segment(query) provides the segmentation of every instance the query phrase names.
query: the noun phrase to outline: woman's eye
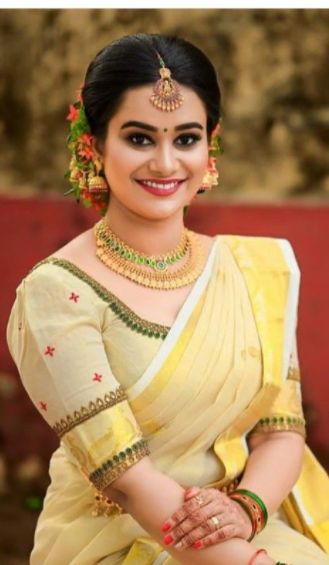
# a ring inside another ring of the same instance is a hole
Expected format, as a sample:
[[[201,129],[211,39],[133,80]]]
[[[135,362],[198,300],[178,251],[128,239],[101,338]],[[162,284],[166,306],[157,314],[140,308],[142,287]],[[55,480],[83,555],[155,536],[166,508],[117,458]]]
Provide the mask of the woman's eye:
[[[201,139],[201,136],[194,134],[186,134],[179,136],[176,141],[179,145],[188,146],[195,144],[195,143]]]
[[[143,146],[148,145],[152,142],[149,137],[141,133],[136,133],[138,134],[133,134],[128,137],[129,141],[131,141],[132,144],[137,145],[141,145]]]

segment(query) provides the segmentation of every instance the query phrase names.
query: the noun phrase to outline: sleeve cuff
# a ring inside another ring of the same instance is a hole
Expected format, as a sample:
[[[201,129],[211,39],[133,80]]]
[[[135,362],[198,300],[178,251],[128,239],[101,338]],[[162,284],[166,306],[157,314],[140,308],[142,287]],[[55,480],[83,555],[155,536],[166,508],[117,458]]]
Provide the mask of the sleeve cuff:
[[[147,443],[145,439],[141,439],[122,450],[106,461],[99,467],[89,475],[89,480],[93,483],[97,490],[102,491],[109,486],[112,482],[118,478],[127,470],[145,456],[149,455],[150,453]]]
[[[303,418],[294,416],[288,416],[276,415],[278,416],[265,417],[260,420],[255,427],[251,430],[250,434],[259,433],[267,433],[285,431],[290,431],[298,433],[305,438],[306,436],[305,421]]]

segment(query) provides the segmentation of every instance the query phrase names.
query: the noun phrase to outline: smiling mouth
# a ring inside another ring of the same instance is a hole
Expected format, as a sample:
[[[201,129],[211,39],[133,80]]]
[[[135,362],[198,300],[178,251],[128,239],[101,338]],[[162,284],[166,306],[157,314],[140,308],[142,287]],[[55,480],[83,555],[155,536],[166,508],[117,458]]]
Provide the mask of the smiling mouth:
[[[136,181],[140,184],[151,188],[163,190],[171,190],[176,188],[186,180],[187,179],[176,179],[164,181],[157,180],[157,181],[153,180],[141,179],[136,179]]]

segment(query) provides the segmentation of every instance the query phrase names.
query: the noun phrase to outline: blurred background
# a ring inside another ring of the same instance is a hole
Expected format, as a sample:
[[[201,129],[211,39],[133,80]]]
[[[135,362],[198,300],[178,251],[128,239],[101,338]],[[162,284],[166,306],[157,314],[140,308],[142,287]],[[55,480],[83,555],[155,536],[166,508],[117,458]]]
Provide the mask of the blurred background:
[[[11,10],[1,9],[0,14],[0,255],[1,264],[0,351],[0,562],[9,565],[26,565],[33,541],[33,533],[48,481],[48,461],[58,441],[31,404],[23,389],[6,345],[5,329],[17,285],[32,266],[97,221],[98,217],[62,195],[69,187],[63,175],[68,168],[69,156],[66,147],[68,105],[75,101],[88,64],[100,49],[117,37],[136,32],[177,34],[193,42],[206,52],[217,69],[223,96],[222,137],[224,152],[219,161],[219,187],[210,194],[200,195],[190,209],[186,222],[189,227],[209,234],[222,233],[284,237],[292,242],[302,273],[298,336],[303,383],[304,407],[308,424],[308,442],[324,466],[329,469],[328,414],[329,384],[326,354],[329,342],[329,266],[328,259],[329,237],[329,10],[310,10],[230,9],[225,10],[71,9]]]

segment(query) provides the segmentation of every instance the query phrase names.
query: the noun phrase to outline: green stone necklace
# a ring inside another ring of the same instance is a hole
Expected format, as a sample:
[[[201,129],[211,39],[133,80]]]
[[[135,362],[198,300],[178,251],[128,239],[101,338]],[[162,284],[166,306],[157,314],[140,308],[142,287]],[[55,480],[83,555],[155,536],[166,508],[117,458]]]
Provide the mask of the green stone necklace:
[[[169,266],[177,262],[181,259],[186,256],[189,246],[188,233],[188,229],[184,227],[180,242],[171,253],[158,257],[146,255],[135,250],[129,246],[114,233],[106,222],[107,221],[103,218],[96,224],[97,236],[103,243],[110,248],[115,255],[135,264],[148,266],[152,268],[156,271],[166,271]]]

